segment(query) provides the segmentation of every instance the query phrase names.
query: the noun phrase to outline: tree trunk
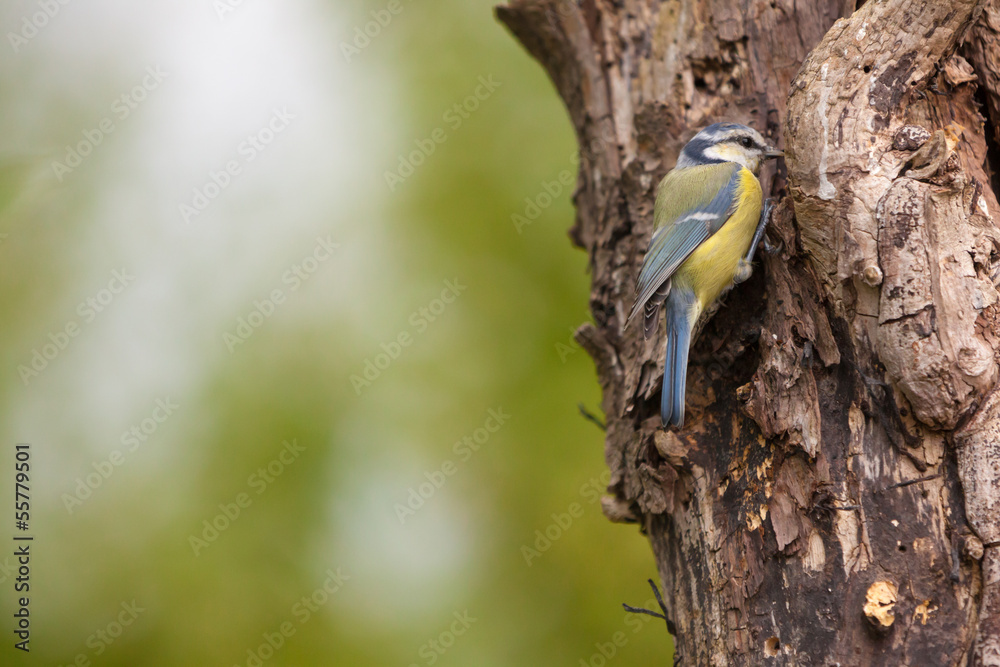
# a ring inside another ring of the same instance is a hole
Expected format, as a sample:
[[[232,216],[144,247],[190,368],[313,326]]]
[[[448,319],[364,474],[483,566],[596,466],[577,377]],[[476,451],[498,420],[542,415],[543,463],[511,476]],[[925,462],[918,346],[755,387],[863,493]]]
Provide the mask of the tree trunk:
[[[497,15],[548,71],[571,116],[582,149],[572,239],[591,256],[593,325],[583,324],[576,337],[595,359],[607,418],[606,460],[613,474],[603,509],[610,519],[639,522],[653,546],[680,658],[689,665],[1000,665],[1000,392],[996,391],[1000,353],[1000,248],[997,134],[1000,124],[1000,0],[869,0],[859,5],[841,0],[514,0]],[[716,313],[707,315],[690,355],[685,428],[663,431],[658,414],[664,333],[645,342],[639,326],[623,330],[639,266],[650,238],[655,187],[695,130],[722,119],[753,125],[787,151],[781,172],[763,174],[764,191],[781,198],[767,236],[781,250],[760,257],[753,277],[729,293]]]

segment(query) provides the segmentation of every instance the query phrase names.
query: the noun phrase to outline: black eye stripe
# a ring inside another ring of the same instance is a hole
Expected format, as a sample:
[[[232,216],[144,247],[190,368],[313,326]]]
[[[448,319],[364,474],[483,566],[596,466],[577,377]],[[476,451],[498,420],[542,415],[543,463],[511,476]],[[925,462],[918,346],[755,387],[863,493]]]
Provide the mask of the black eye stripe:
[[[727,142],[747,148],[747,149],[766,150],[765,147],[758,143],[754,138],[747,136],[736,136],[728,139]]]

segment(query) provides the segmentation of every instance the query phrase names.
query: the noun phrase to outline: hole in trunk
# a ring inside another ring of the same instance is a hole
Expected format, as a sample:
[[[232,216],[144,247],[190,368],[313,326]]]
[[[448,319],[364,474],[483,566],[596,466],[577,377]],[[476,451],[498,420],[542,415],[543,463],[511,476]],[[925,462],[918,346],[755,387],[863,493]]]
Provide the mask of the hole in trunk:
[[[984,126],[984,132],[987,148],[986,162],[984,166],[987,175],[990,179],[990,186],[996,196],[1000,199],[1000,146],[997,142],[996,131],[997,125],[1000,119],[992,117],[983,88],[979,87],[976,93],[975,98],[980,107],[981,113],[986,119]]]

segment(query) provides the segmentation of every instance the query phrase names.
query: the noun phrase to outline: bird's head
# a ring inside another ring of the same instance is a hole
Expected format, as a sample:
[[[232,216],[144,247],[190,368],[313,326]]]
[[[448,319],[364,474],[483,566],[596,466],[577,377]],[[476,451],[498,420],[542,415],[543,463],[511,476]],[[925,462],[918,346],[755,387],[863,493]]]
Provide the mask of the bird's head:
[[[770,158],[779,157],[784,154],[770,145],[759,132],[749,127],[733,123],[717,123],[707,127],[694,136],[683,148],[677,161],[676,168],[682,168],[724,162],[731,162],[739,164],[756,174],[764,161]]]

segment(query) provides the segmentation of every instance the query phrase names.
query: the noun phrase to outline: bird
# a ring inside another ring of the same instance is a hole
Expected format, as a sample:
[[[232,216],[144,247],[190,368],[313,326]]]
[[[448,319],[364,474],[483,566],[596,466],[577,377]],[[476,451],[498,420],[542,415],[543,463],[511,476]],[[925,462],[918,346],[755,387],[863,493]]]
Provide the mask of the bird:
[[[663,426],[684,426],[686,375],[692,331],[701,313],[725,291],[750,277],[753,255],[762,235],[771,210],[770,200],[765,204],[758,176],[760,168],[768,159],[781,157],[783,153],[768,143],[759,132],[747,126],[734,123],[715,123],[701,130],[682,148],[674,168],[658,184],[654,210],[654,231],[637,278],[635,300],[625,326],[642,310],[644,338],[651,338],[658,326],[660,309],[665,310],[666,332],[665,364],[660,414]]]

